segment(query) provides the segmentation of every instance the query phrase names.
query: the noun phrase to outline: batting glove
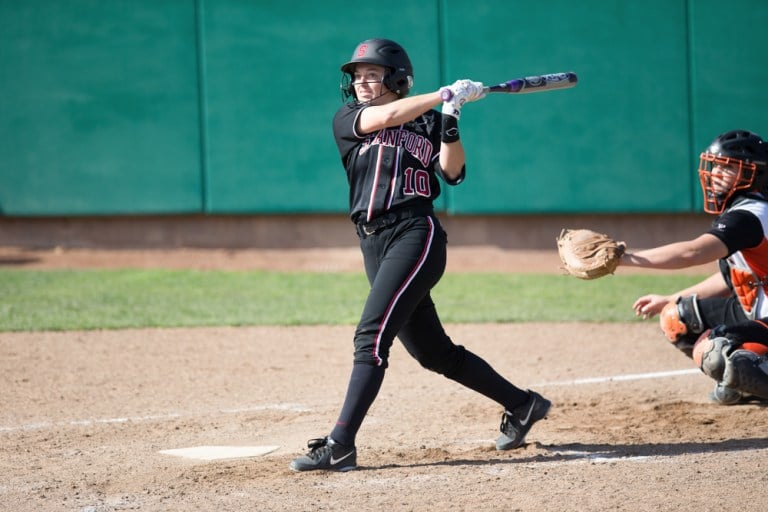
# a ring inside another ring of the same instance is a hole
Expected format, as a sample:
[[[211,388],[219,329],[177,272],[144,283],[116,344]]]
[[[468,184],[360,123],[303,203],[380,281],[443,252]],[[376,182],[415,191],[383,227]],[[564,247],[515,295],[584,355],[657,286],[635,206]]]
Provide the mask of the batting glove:
[[[454,117],[456,120],[460,119],[461,113],[460,106],[453,100],[443,102],[442,107],[442,114]]]
[[[455,90],[457,94],[463,95],[466,99],[465,102],[471,102],[476,101],[485,97],[486,93],[484,89],[484,85],[482,83],[465,79],[455,82],[451,87]]]
[[[444,100],[442,109],[442,113],[459,119],[461,114],[461,109],[465,103],[475,101],[483,98],[486,94],[482,83],[464,79],[455,82],[450,86],[441,88],[441,96]]]

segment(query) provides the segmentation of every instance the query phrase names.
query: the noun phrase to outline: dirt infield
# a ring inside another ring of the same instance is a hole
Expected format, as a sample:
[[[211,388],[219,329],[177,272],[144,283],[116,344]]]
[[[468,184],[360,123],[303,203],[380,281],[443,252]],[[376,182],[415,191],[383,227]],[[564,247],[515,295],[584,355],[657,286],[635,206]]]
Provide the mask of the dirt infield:
[[[523,449],[498,453],[493,447],[501,411],[494,403],[420,367],[396,343],[385,383],[358,436],[360,470],[344,474],[295,474],[288,469],[289,460],[303,452],[307,439],[326,434],[338,413],[351,364],[351,326],[218,328],[25,333],[0,333],[0,509],[17,511],[66,510],[95,512],[117,510],[487,510],[524,511],[597,510],[764,511],[764,492],[768,479],[767,409],[757,404],[720,407],[707,400],[712,381],[692,369],[690,362],[661,339],[656,322],[628,324],[507,324],[446,326],[452,338],[482,356],[517,385],[535,388],[554,402],[550,417],[534,426]],[[104,256],[66,251],[35,251],[7,248],[0,251],[0,266],[19,268],[146,266],[178,266],[198,268],[263,268],[269,259],[311,270],[360,271],[355,251],[282,254],[251,252],[112,252]],[[516,270],[558,271],[554,254],[531,253],[514,256],[493,250],[480,254],[453,248],[448,270],[502,269],[515,257]],[[277,449],[259,457],[210,461],[173,457],[160,451],[194,446],[269,446]]]

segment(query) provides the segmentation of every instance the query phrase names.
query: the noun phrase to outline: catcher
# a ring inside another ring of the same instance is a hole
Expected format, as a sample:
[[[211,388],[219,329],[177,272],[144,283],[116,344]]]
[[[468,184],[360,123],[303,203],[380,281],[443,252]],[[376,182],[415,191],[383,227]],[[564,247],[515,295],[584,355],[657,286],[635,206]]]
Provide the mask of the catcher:
[[[636,314],[646,319],[659,315],[662,331],[675,347],[694,359],[695,365],[717,382],[711,397],[717,403],[729,405],[757,400],[768,402],[768,304],[765,287],[768,283],[768,144],[757,134],[743,130],[733,130],[718,136],[701,155],[698,172],[703,193],[705,212],[717,215],[709,230],[696,238],[635,252],[628,251],[624,243],[615,241],[604,235],[585,230],[564,231],[558,239],[558,246],[565,270],[577,277],[590,279],[614,272],[618,266],[663,269],[679,269],[717,261],[719,270],[699,283],[670,295],[650,294],[639,297],[632,306]]]

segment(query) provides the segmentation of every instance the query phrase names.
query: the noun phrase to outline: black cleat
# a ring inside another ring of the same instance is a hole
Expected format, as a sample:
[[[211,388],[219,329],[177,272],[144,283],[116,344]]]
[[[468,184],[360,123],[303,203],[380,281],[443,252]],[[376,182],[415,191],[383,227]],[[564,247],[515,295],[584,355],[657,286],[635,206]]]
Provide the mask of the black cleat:
[[[321,438],[313,439],[308,442],[309,452],[305,455],[294,459],[290,464],[290,469],[297,471],[323,470],[344,472],[356,469],[356,448],[353,446],[349,447],[337,443],[328,436]]]
[[[503,413],[500,427],[501,434],[496,441],[496,450],[507,450],[517,448],[523,445],[525,441],[525,437],[534,423],[546,417],[551,407],[551,402],[535,392],[529,390],[529,398],[527,402],[511,411],[506,411]]]

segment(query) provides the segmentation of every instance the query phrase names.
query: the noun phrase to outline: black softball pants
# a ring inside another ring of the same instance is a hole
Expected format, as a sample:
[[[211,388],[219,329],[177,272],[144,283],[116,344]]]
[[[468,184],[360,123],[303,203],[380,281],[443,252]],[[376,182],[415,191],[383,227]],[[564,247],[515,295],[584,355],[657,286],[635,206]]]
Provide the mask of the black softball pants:
[[[395,337],[399,336],[407,351],[425,367],[443,373],[459,362],[460,351],[447,336],[438,317],[430,292],[443,275],[446,264],[446,235],[436,218],[430,216],[407,219],[378,233],[360,238],[366,274],[371,287],[356,330],[354,340],[355,350],[354,357],[355,363],[372,364],[386,368],[391,347]]]
[[[361,248],[364,258],[365,271],[371,286],[354,338],[354,364],[343,408],[330,437],[342,444],[353,444],[357,432],[383,381],[391,347],[396,336],[400,339],[406,349],[423,367],[443,375],[497,402],[509,410],[525,402],[529,395],[505,379],[483,360],[462,346],[455,345],[444,331],[430,294],[432,287],[438,283],[445,270],[447,237],[438,220],[432,216],[407,219],[371,235],[361,234]]]

